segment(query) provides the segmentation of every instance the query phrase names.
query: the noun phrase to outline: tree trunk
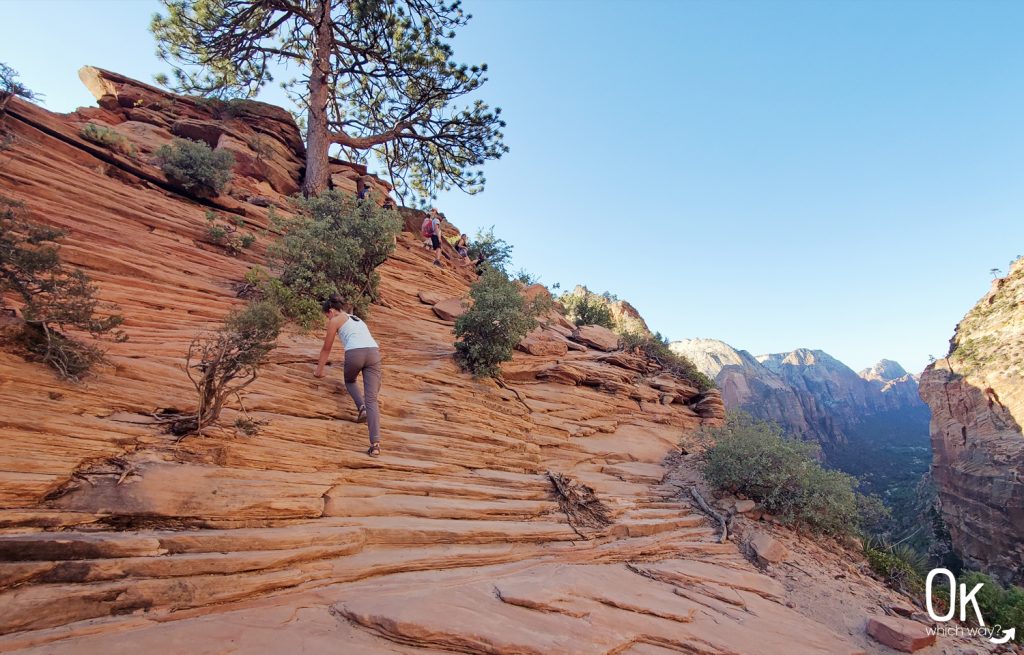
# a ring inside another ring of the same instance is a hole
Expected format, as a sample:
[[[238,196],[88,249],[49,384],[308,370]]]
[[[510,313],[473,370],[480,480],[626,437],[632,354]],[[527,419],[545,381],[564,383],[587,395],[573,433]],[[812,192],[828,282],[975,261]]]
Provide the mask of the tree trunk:
[[[329,83],[330,58],[332,31],[330,9],[330,0],[320,0],[319,7],[320,22],[316,30],[316,41],[314,59],[311,65],[310,78],[308,85],[309,97],[309,109],[307,117],[307,146],[305,175],[302,191],[305,196],[316,196],[327,189],[329,178],[329,167],[328,152],[331,144],[327,121],[327,107],[331,90]]]

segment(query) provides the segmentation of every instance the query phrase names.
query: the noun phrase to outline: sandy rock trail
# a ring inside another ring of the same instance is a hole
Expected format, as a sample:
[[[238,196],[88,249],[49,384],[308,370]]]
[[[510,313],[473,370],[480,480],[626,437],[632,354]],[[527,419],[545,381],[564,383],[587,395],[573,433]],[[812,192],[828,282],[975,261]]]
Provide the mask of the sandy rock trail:
[[[190,406],[192,391],[181,365],[190,339],[240,305],[233,287],[263,256],[268,236],[237,258],[204,241],[206,207],[165,188],[143,150],[137,162],[119,164],[76,136],[85,114],[59,116],[17,101],[10,121],[18,140],[0,168],[1,192],[24,202],[32,218],[67,230],[63,255],[94,277],[104,299],[120,304],[131,341],[110,345],[110,364],[81,384],[60,383],[48,370],[5,351],[0,357],[0,650],[47,653],[229,652],[436,653],[855,653],[859,645],[786,605],[787,589],[752,566],[734,543],[717,544],[713,527],[666,479],[666,456],[705,421],[695,407],[716,402],[629,368],[637,363],[587,347],[551,357],[518,353],[508,367],[509,389],[461,375],[452,361],[452,328],[419,299],[420,291],[461,298],[469,289],[464,275],[434,267],[417,234],[402,233],[395,256],[381,268],[383,301],[368,322],[384,353],[382,457],[366,457],[366,426],[357,424],[336,365],[322,381],[311,376],[321,336],[288,332],[244,400],[251,415],[269,422],[253,437],[230,428],[237,412],[226,410],[220,426],[178,442],[152,424],[151,413],[161,408]],[[548,471],[589,486],[608,510],[609,526],[574,529],[556,500]],[[133,134],[165,115],[134,100],[128,110],[90,110],[88,116]],[[258,229],[267,226],[267,210],[240,197],[219,200]],[[282,202],[282,195],[254,178],[237,182]]]

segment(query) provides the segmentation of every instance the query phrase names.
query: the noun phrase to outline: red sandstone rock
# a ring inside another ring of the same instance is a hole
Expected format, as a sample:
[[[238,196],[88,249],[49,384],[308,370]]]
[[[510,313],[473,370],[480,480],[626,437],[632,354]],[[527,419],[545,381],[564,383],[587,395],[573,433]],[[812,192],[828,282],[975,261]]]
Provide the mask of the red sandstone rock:
[[[762,565],[775,564],[786,560],[789,555],[788,549],[780,542],[769,534],[757,531],[751,539],[750,545],[757,559]],[[738,501],[737,505],[743,502],[751,502],[749,501]]]
[[[619,337],[615,333],[608,329],[601,326],[593,325],[576,327],[572,335],[572,339],[593,348],[609,352],[619,349]]]
[[[567,354],[568,347],[564,339],[546,330],[538,328],[531,332],[518,344],[517,348],[532,355],[557,357]]]
[[[422,303],[433,306],[444,300],[445,296],[437,292],[431,291],[420,291],[417,295]]]
[[[461,298],[449,298],[434,304],[432,308],[435,314],[442,319],[448,321],[454,321],[467,311],[466,302]]]
[[[934,644],[937,636],[928,633],[926,626],[911,620],[894,617],[882,616],[869,617],[866,628],[867,634],[881,643],[891,648],[905,652],[913,652]]]

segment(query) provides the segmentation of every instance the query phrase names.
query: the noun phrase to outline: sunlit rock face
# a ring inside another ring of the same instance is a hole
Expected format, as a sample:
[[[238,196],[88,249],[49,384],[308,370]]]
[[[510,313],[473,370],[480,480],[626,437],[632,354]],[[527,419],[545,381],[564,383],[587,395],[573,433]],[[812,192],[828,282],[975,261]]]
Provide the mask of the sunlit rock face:
[[[1006,277],[995,280],[990,290],[957,326],[949,355],[930,365],[922,375],[920,394],[932,409],[931,436],[933,451],[932,470],[944,518],[955,548],[970,566],[991,572],[1006,580],[1024,581],[1024,440],[1021,429],[1024,418],[1024,298],[1024,262],[1017,260]]]

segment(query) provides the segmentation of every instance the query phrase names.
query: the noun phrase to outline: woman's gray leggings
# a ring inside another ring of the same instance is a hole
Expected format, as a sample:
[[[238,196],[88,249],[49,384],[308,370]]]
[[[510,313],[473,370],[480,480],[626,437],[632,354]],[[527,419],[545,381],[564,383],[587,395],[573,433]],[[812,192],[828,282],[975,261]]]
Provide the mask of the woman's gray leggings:
[[[379,410],[378,393],[381,385],[382,373],[381,355],[378,348],[360,348],[345,351],[344,370],[344,378],[346,389],[355,403],[357,409],[365,405],[370,442],[373,444],[379,442]],[[356,381],[362,371],[365,400]]]

